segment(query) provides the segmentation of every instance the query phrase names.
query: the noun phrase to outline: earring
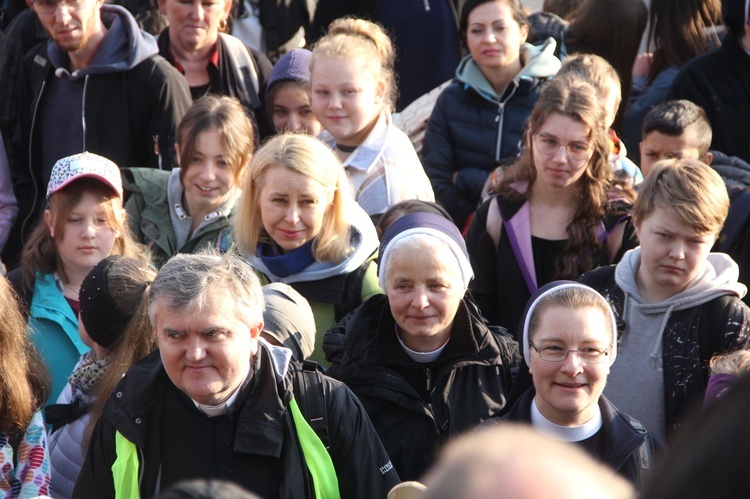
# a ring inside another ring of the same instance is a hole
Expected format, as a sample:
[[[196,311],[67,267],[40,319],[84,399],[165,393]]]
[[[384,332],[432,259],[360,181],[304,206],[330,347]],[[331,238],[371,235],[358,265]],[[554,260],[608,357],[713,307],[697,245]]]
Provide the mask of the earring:
[[[227,27],[228,23],[226,18],[225,18],[221,20],[219,24],[219,31],[224,32],[225,32]]]

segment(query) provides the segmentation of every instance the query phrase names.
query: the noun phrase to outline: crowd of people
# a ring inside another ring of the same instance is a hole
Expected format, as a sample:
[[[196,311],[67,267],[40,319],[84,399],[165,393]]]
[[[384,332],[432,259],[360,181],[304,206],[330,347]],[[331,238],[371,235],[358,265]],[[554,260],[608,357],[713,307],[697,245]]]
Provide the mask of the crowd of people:
[[[4,276],[0,283],[0,497],[9,497],[512,498],[745,497],[750,491],[742,466],[750,438],[744,420],[750,388],[750,252],[750,134],[741,117],[750,110],[750,6],[743,0],[549,0],[535,13],[518,0],[253,1],[234,0],[7,0],[0,11],[0,244]]]

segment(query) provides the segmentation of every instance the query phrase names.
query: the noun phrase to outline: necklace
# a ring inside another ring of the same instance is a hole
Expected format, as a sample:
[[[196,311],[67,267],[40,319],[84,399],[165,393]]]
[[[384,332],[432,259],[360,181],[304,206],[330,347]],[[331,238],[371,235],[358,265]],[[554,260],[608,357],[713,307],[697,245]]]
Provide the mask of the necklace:
[[[336,143],[336,148],[345,153],[351,153],[355,151],[357,147],[358,146],[349,146]]]

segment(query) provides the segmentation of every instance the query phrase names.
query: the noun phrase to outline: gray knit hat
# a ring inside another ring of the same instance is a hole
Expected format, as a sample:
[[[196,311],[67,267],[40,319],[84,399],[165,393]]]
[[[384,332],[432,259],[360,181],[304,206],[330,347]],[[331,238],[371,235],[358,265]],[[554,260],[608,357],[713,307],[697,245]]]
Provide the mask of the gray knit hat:
[[[313,313],[307,300],[289,285],[282,283],[272,283],[262,287],[266,305],[264,316],[264,323],[263,332],[272,337],[280,344],[292,350],[294,359],[298,361],[304,360],[311,355],[315,347],[316,329]]]

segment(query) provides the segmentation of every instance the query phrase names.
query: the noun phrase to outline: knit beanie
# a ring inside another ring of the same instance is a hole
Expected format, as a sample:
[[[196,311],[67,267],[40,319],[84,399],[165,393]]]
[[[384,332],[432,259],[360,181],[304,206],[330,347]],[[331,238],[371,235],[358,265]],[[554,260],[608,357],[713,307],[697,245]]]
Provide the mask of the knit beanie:
[[[80,311],[80,318],[90,338],[103,347],[109,350],[121,336],[132,318],[132,314],[121,309],[114,300],[108,288],[108,278],[111,267],[121,256],[113,255],[99,262],[83,280],[79,293]]]
[[[268,94],[273,86],[279,82],[288,81],[293,81],[302,82],[306,84],[310,83],[310,65],[312,58],[312,52],[306,49],[298,48],[288,52],[278,59],[272,70],[268,79],[266,92]]]
[[[397,241],[416,234],[422,234],[431,236],[445,242],[455,257],[460,269],[463,284],[466,289],[474,275],[465,242],[460,232],[454,223],[437,214],[425,212],[419,212],[406,215],[396,220],[386,231],[381,241],[378,260],[378,267],[379,285],[384,291],[386,282],[385,271],[392,247]]]
[[[750,0],[722,0],[722,12],[724,23],[735,35],[742,35],[745,27],[748,23],[750,12]]]
[[[614,314],[609,304],[599,292],[592,288],[584,284],[573,281],[560,280],[551,282],[539,288],[529,300],[522,316],[523,332],[523,342],[522,347],[525,363],[530,367],[530,333],[529,331],[531,318],[536,307],[546,296],[567,288],[579,288],[589,292],[603,302],[604,305],[609,312],[608,316],[612,326],[613,338],[610,354],[609,365],[613,364],[617,355],[617,333],[618,329]]]
[[[301,362],[311,355],[315,347],[316,327],[312,310],[307,300],[289,285],[277,282],[266,285],[262,287],[265,302],[264,323],[263,332],[274,338],[278,343],[291,350],[295,360]]]

